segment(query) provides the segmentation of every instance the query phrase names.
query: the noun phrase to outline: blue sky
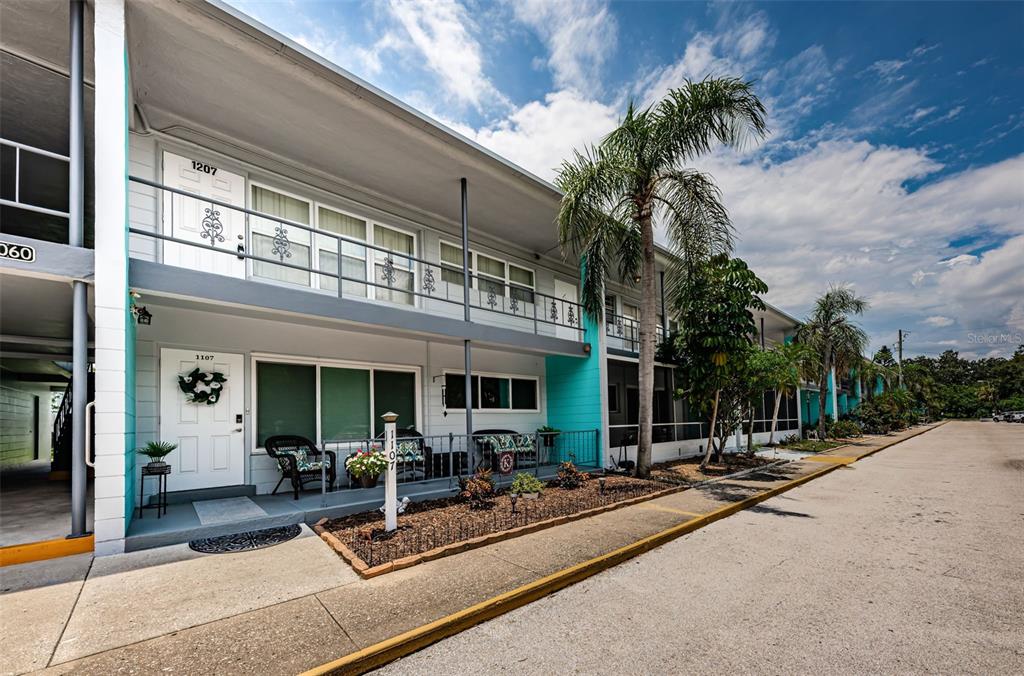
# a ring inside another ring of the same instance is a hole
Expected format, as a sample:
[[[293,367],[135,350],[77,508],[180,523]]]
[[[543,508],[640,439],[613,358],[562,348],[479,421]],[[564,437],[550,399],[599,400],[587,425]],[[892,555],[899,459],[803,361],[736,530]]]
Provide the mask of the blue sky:
[[[829,283],[851,284],[874,304],[864,321],[875,347],[894,342],[897,328],[910,331],[907,352],[933,354],[949,348],[974,356],[1010,353],[1024,338],[1024,50],[1019,46],[1024,22],[1024,3],[703,3],[522,0],[514,3],[465,0],[338,2],[233,0],[232,4],[303,45],[543,177],[551,180],[560,161],[574,148],[597,141],[614,126],[628,102],[650,103],[687,78],[728,75],[752,79],[769,110],[771,137],[757,148],[716,152],[697,164],[717,179],[739,234],[737,250],[771,286],[768,300],[801,317]]]

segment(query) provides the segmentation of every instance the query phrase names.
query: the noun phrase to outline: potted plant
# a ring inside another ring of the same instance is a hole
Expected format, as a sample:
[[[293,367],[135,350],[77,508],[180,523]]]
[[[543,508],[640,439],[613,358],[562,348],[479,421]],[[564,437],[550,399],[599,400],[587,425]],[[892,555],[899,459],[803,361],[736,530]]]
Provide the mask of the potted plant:
[[[135,450],[139,454],[148,457],[151,461],[146,465],[152,469],[158,469],[168,465],[162,459],[176,449],[178,445],[167,442],[157,441],[152,441],[142,447]]]
[[[537,430],[546,448],[553,448],[555,444],[555,440],[559,435],[561,431],[556,428],[554,428],[547,425],[544,425]]]
[[[510,487],[510,492],[516,494],[525,499],[531,500],[537,498],[544,489],[544,483],[534,476],[525,472],[521,472],[516,474]]]
[[[345,466],[348,473],[358,480],[363,488],[372,488],[376,486],[379,477],[387,468],[387,460],[385,455],[378,447],[374,447],[369,450],[359,449],[345,460]]]

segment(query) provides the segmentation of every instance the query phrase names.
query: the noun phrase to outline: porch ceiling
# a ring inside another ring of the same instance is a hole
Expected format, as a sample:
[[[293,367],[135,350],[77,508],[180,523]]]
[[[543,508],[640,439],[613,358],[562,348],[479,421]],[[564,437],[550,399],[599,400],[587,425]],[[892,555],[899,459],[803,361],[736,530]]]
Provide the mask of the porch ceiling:
[[[0,277],[0,351],[6,355],[66,356],[70,354],[70,342],[72,335],[72,288],[68,282],[36,278],[24,275],[4,273]],[[93,313],[93,300],[90,286],[89,313]],[[90,325],[90,341],[92,332]]]
[[[519,245],[526,251],[544,253],[556,245],[555,218],[559,195],[554,188],[512,164],[476,146],[410,108],[224,5],[189,0],[177,3],[130,2],[128,10],[129,56],[134,100],[152,128],[199,142],[204,138],[229,144],[337,181],[370,196],[379,196],[431,215],[455,227],[460,221],[459,178],[469,179],[470,228]]]

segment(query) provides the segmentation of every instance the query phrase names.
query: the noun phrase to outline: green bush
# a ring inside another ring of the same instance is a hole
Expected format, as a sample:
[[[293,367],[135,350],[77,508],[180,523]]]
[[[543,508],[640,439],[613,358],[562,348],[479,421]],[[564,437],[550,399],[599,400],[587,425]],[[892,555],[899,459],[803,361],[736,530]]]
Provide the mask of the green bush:
[[[843,439],[854,438],[863,436],[863,430],[860,424],[853,420],[841,420],[830,423],[828,431],[829,438],[838,438]]]
[[[917,414],[914,410],[914,404],[913,399],[907,391],[898,389],[885,392],[871,398],[861,404],[857,409],[857,417],[863,432],[870,434],[885,434],[904,429],[917,422]]]
[[[554,481],[556,485],[566,489],[574,489],[578,488],[589,479],[589,475],[579,470],[572,462],[567,461],[560,464],[557,477]]]
[[[520,494],[539,493],[543,491],[544,487],[544,483],[529,473],[519,472],[514,478],[510,488],[510,492]]]
[[[459,477],[460,497],[468,502],[471,509],[479,509],[491,506],[496,493],[491,470],[481,468],[470,478]]]

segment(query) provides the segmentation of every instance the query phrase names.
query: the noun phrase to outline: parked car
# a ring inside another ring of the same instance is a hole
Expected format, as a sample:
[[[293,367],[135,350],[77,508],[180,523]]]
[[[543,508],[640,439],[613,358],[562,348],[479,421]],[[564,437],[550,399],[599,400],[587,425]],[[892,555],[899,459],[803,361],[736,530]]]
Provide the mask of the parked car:
[[[1005,414],[1004,420],[1008,422],[1024,423],[1024,411],[1013,411]]]

